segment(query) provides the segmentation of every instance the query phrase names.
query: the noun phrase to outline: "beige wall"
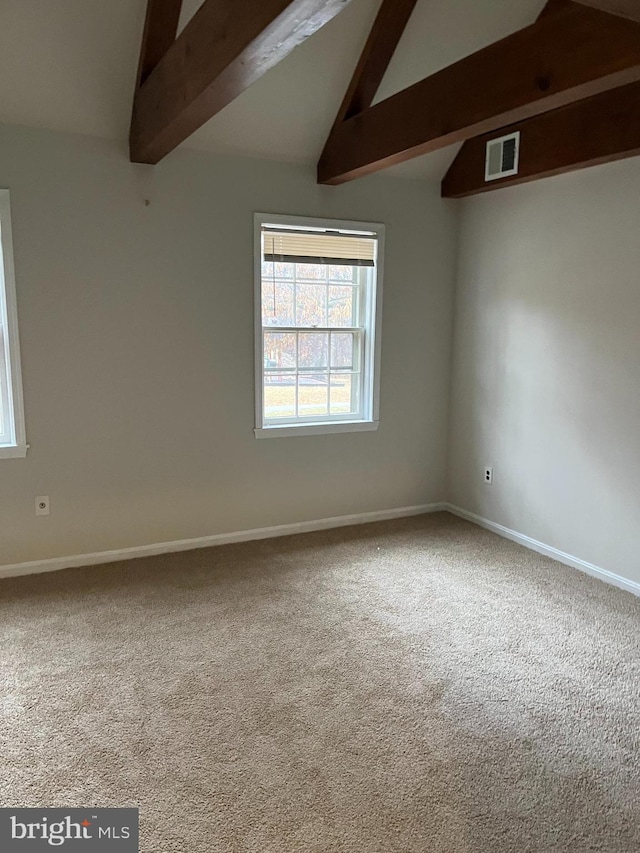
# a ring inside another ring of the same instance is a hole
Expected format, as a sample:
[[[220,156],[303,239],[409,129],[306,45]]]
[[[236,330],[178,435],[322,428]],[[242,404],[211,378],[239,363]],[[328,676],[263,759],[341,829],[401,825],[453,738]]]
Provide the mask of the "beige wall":
[[[640,159],[635,159],[470,199],[462,205],[456,309],[450,460],[450,500],[459,506],[631,580],[640,582]],[[483,466],[494,466],[494,486],[482,484]]]
[[[438,199],[437,188],[410,181],[376,177],[341,188],[317,187],[311,168],[178,152],[154,170],[130,165],[123,149],[95,139],[0,127],[0,185],[11,190],[18,299],[29,454],[26,459],[0,460],[0,564],[84,553],[444,500],[455,221],[454,206]],[[381,425],[378,432],[257,441],[254,436],[252,212],[258,211],[379,221],[387,226],[381,389]],[[49,518],[35,518],[34,496],[49,494],[52,508]]]

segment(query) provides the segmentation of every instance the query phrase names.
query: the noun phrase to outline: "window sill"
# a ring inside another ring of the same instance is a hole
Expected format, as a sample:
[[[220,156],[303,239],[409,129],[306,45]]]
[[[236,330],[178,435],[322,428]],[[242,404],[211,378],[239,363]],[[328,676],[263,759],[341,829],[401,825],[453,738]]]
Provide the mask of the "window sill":
[[[374,431],[378,429],[379,421],[345,421],[339,422],[314,423],[297,425],[281,425],[253,429],[256,439],[315,435],[367,431]]]
[[[26,457],[29,445],[0,445],[0,459],[7,458],[22,458]]]

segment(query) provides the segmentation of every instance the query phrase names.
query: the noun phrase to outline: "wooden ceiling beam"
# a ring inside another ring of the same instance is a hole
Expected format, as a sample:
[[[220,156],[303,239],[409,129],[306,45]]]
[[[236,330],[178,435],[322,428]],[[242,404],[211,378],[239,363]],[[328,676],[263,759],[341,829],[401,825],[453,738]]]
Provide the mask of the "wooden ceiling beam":
[[[446,198],[459,198],[491,191],[633,156],[640,154],[640,83],[634,83],[595,96],[565,107],[501,129],[498,133],[486,134],[466,142],[452,164],[442,183],[442,196]],[[489,182],[485,181],[485,164],[486,144],[498,135],[506,135],[517,131],[521,134],[518,174]]]
[[[176,39],[182,5],[182,0],[148,0],[136,84],[136,91],[148,77],[153,70]]]
[[[640,22],[640,0],[575,0],[577,3],[605,12],[623,17],[633,21]]]
[[[575,4],[560,15],[546,15],[534,24],[470,56],[381,102],[337,126],[318,165],[318,181],[325,184],[338,184],[376,172],[386,167],[566,105],[610,89],[640,80],[640,26],[612,15]]]
[[[547,0],[547,2],[536,20],[540,20],[550,15],[556,15],[567,10],[575,5],[574,0]]]
[[[417,0],[383,0],[361,55],[325,146],[325,150],[331,144],[337,129],[342,123],[370,107],[373,101],[409,19],[415,7]]]
[[[371,105],[408,21],[415,7],[417,0],[383,0],[380,8],[337,116],[336,125],[360,113]]]
[[[206,0],[136,91],[130,135],[130,153],[132,162],[156,163],[234,99],[251,84],[346,7],[351,0]]]

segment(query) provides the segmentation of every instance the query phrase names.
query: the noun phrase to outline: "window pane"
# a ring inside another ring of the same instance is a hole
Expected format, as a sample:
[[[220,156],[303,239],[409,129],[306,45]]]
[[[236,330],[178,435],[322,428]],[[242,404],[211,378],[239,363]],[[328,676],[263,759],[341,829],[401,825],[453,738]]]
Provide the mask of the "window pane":
[[[354,333],[331,333],[331,368],[348,369],[353,369],[358,366],[354,363]]]
[[[308,264],[298,263],[296,266],[296,276],[298,280],[303,279],[309,279],[321,281],[325,281],[327,267],[323,264]]]
[[[285,282],[274,282],[262,279],[262,320],[263,326],[294,326],[294,288],[293,283]]]
[[[3,328],[0,323],[0,444],[7,444],[10,438],[9,433],[10,426],[9,421],[9,397],[7,371],[7,366],[5,356],[5,344]],[[3,297],[0,292],[0,299]]]
[[[357,269],[352,266],[340,265],[329,265],[328,271],[329,278],[334,281],[354,282],[355,270]]]
[[[328,374],[305,374],[298,377],[298,415],[301,417],[307,417],[315,415],[319,416],[328,414]]]
[[[329,286],[328,291],[328,316],[329,320],[328,325],[332,327],[349,326],[353,326],[357,325],[354,319],[354,306],[355,302],[354,298],[355,292],[353,287],[345,286]]]
[[[264,413],[265,419],[296,417],[296,374],[266,374],[264,380]]]
[[[0,368],[0,440],[2,440],[6,431],[5,418],[4,414],[6,393],[5,383],[4,370]]]
[[[356,414],[359,410],[359,393],[360,387],[359,378],[359,374],[343,373],[345,374],[332,374],[330,380],[330,414],[347,414],[351,413]]]
[[[295,370],[296,366],[296,337],[294,333],[278,333],[264,332],[264,368],[287,368]]]
[[[323,285],[298,284],[297,288],[296,309],[297,313],[296,318],[296,325],[305,326],[326,326],[327,302],[327,288]]]
[[[298,344],[298,365],[300,369],[305,368],[312,368],[317,370],[328,367],[329,335],[324,333],[300,333]]]
[[[293,279],[295,272],[295,265],[292,263],[282,263],[278,262],[274,263],[270,261],[264,261],[262,264],[262,276],[264,280],[283,279]]]

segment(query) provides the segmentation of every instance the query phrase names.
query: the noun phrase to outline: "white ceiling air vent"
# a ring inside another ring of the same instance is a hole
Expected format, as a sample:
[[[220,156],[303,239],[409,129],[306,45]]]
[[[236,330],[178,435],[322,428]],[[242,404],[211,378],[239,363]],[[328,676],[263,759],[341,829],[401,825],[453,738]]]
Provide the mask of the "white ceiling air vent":
[[[520,131],[489,141],[486,146],[485,181],[490,181],[517,174],[519,163]]]

